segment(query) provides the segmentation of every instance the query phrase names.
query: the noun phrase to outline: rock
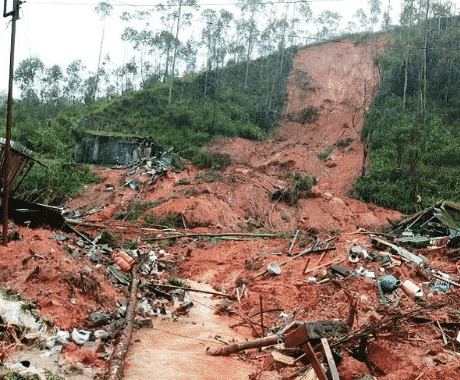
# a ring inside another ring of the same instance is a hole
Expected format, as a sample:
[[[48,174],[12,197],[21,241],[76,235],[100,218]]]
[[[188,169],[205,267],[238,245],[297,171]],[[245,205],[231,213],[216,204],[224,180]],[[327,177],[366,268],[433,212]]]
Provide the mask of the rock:
[[[82,345],[90,340],[91,335],[91,331],[82,330],[78,330],[75,328],[72,333],[72,339],[76,344],[81,345]]]
[[[153,323],[151,318],[136,318],[135,321],[136,325],[142,328],[153,328]]]
[[[109,338],[111,336],[105,330],[101,329],[96,331],[95,330],[94,335],[95,339],[100,339],[105,340]]]
[[[103,326],[104,325],[110,322],[110,321],[113,317],[114,316],[110,313],[103,312],[99,311],[97,311],[90,314],[89,319],[93,327]]]

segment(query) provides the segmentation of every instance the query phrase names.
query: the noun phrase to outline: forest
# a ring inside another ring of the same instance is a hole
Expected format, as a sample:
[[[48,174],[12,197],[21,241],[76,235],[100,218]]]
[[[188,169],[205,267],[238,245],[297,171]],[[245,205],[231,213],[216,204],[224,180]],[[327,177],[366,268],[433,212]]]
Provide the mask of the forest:
[[[153,29],[151,23],[152,11],[138,10],[123,13],[118,20],[124,24],[124,31],[118,38],[131,46],[132,56],[121,63],[111,61],[110,56],[100,54],[96,72],[88,72],[79,58],[65,68],[55,65],[47,67],[37,56],[20,61],[15,69],[15,84],[20,93],[14,103],[13,139],[34,150],[49,168],[35,167],[20,187],[20,196],[36,201],[59,205],[79,191],[84,183],[98,180],[88,167],[74,163],[73,153],[84,133],[92,131],[151,137],[166,148],[170,148],[199,166],[220,169],[226,165],[225,157],[210,153],[203,148],[210,140],[224,136],[237,136],[250,139],[264,139],[282,116],[304,123],[312,122],[319,111],[308,104],[298,115],[281,115],[286,96],[285,83],[298,49],[339,40],[350,40],[357,44],[366,42],[373,33],[387,33],[389,42],[386,52],[373,58],[381,73],[382,80],[361,135],[372,164],[355,186],[354,195],[359,199],[407,212],[412,212],[439,199],[460,200],[457,190],[457,162],[460,90],[458,80],[460,69],[458,61],[459,19],[452,2],[421,0],[404,0],[398,21],[391,18],[391,3],[384,4],[379,0],[369,0],[365,9],[361,8],[347,21],[337,12],[330,9],[315,13],[307,2],[295,2],[294,12],[277,12],[269,4],[260,0],[239,0],[234,14],[227,10],[199,9],[197,0],[170,0],[154,9],[161,17],[161,29]],[[103,23],[115,16],[111,2],[100,2],[94,10]],[[294,78],[303,89],[314,88],[308,73],[297,70]],[[198,13],[200,22],[200,39],[189,38],[188,29],[193,27]],[[201,65],[196,61],[200,53],[206,55],[205,63]],[[6,107],[3,103],[0,118],[6,119]],[[106,38],[102,30],[101,53]],[[414,206],[417,195],[422,201]]]

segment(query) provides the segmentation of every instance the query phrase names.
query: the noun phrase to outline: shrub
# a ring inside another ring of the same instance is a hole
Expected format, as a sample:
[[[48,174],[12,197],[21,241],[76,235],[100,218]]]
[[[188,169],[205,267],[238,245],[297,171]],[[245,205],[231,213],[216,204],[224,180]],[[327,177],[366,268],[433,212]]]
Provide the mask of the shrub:
[[[320,152],[317,154],[318,158],[322,159],[323,160],[327,160],[331,153],[332,153],[334,145],[327,147],[324,151]]]
[[[147,215],[144,219],[144,226],[147,228],[159,228],[157,227],[172,229],[179,228],[183,227],[182,219],[181,215],[175,213],[171,213],[167,214],[161,216],[153,213]]]
[[[310,106],[309,107],[296,111],[292,111],[287,114],[287,118],[289,121],[301,123],[303,125],[309,123],[313,123],[318,119],[319,115],[318,110],[316,107]]]
[[[311,191],[312,187],[316,184],[316,178],[314,177],[302,176],[300,173],[296,173],[292,176],[295,182],[285,189],[278,189],[271,194],[271,200],[278,200],[287,203],[288,205],[295,206],[300,198],[307,198],[311,196]]]

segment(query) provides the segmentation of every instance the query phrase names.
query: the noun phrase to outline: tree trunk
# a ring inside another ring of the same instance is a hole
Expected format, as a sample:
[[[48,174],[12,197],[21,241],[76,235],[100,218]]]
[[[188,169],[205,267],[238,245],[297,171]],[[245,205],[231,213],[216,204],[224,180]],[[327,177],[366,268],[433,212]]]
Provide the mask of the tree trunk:
[[[121,380],[123,376],[123,365],[129,345],[132,333],[135,314],[135,309],[137,302],[136,298],[139,280],[137,269],[137,265],[134,265],[132,271],[132,280],[129,304],[127,309],[126,318],[126,325],[119,343],[112,356],[112,358],[109,373],[107,380]]]
[[[254,341],[232,344],[234,345],[229,345],[222,348],[211,349],[209,346],[206,350],[206,354],[213,356],[227,356],[233,353],[239,352],[247,349],[258,348],[272,345],[277,344],[278,341],[284,337],[272,336],[270,337],[262,338]]]
[[[170,76],[170,80],[169,95],[168,104],[171,104],[172,92],[172,84],[174,75],[175,67],[175,63],[177,51],[178,37],[180,25],[181,12],[182,0],[180,0],[179,3],[178,16],[176,33],[175,40],[176,38],[176,43],[174,49],[173,59],[172,66],[172,72]]]

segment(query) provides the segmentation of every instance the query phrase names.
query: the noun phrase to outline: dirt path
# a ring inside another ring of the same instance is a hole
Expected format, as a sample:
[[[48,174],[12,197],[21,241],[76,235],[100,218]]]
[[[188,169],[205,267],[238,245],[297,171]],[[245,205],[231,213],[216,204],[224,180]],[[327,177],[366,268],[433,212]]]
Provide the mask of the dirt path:
[[[192,293],[191,298],[195,305],[187,317],[179,317],[178,321],[154,320],[154,329],[140,329],[134,335],[127,357],[124,378],[132,380],[168,380],[245,380],[255,370],[252,366],[239,361],[233,357],[213,357],[205,355],[206,347],[215,346],[219,343],[212,337],[219,336],[228,341],[231,337],[243,339],[228,327],[229,320],[216,316],[212,308],[219,300],[212,300],[209,295],[198,293]],[[205,290],[213,290],[209,285],[194,283],[193,288]]]

